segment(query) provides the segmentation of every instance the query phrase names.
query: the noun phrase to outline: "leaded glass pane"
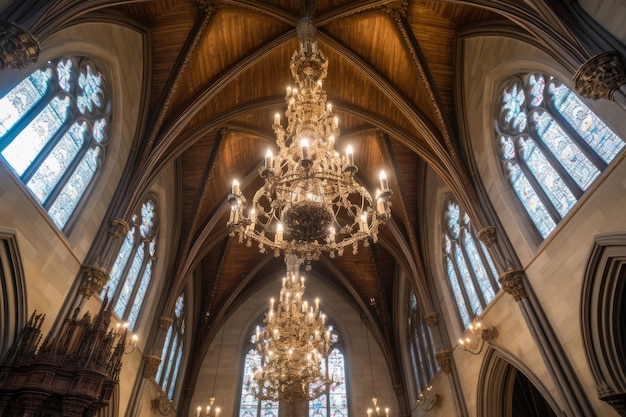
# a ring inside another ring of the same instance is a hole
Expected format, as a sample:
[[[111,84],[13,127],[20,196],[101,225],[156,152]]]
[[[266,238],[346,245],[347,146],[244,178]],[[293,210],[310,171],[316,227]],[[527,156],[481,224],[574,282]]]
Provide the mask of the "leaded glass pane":
[[[256,388],[256,384],[253,379],[254,370],[260,363],[260,357],[257,351],[253,349],[248,351],[245,357],[243,379],[240,406],[240,410],[239,417],[256,417],[259,405],[259,403],[254,394],[254,389]]]
[[[124,317],[124,312],[128,303],[142,266],[144,255],[144,248],[142,244],[138,248],[130,268],[126,276],[126,279],[118,298],[114,311],[120,317]]]
[[[556,224],[548,212],[545,206],[537,194],[535,190],[517,164],[512,162],[506,164],[506,168],[509,180],[513,187],[518,197],[543,238],[547,237],[552,230],[556,227]]]
[[[555,108],[578,133],[606,163],[611,162],[615,157],[624,147],[624,142],[603,122],[573,93],[565,86],[553,80],[548,86],[548,91],[551,96],[552,102]]]
[[[278,416],[279,408],[279,403],[275,402],[267,401],[262,401],[261,404],[261,414],[260,412],[261,417],[276,417]]]
[[[170,381],[170,385],[168,393],[168,396],[171,400],[173,397],[173,395],[176,384],[177,377],[179,372],[181,360],[182,360],[182,345],[179,345],[178,353],[176,356],[176,362],[174,368],[174,370],[172,376],[172,380]]]
[[[181,295],[178,299],[175,308],[175,312],[176,316],[180,318],[182,316],[182,312],[184,304],[184,297]]]
[[[81,113],[85,114],[87,108],[91,113],[94,109],[94,107],[101,108],[102,106],[102,76],[99,74],[94,74],[93,69],[90,65],[86,65],[86,71],[81,73],[78,79],[78,84],[82,93],[78,96],[77,101],[78,107]]]
[[[165,361],[169,353],[172,348],[170,345],[170,341],[172,334],[173,330],[173,326],[170,326],[166,335],[160,363],[158,369],[155,379],[163,387],[161,379],[163,370],[165,365]]]
[[[46,106],[44,110],[35,117],[16,137],[2,152],[2,155],[20,177],[31,164],[44,147],[67,119],[70,105],[70,100],[68,96],[57,96]]]
[[[64,61],[60,60],[57,66],[58,83],[61,88],[67,92],[71,92],[73,75],[72,68],[73,64],[71,60],[68,59]]]
[[[473,270],[479,286],[484,298],[485,303],[489,303],[495,296],[488,273],[483,263],[473,238],[467,230],[463,230],[465,250],[469,258],[468,260]]]
[[[172,351],[168,358],[167,363],[165,367],[163,383],[162,386],[165,387],[169,386],[170,379],[171,375],[171,371],[175,360],[175,353],[174,355],[175,350],[172,350]],[[173,349],[176,349],[178,345],[178,335],[174,333],[174,337],[172,345],[176,348]]]
[[[493,277],[498,277],[498,273],[491,257],[484,243],[480,241],[480,246],[482,251],[486,258]],[[499,282],[500,281],[496,280],[495,281],[499,288]]]
[[[467,294],[472,311],[475,313],[482,311],[481,305],[475,288],[472,281],[465,257],[459,246],[455,246],[454,251],[454,256],[455,262],[459,271],[460,276]]]
[[[531,117],[533,131],[542,141],[559,161],[568,173],[576,182],[580,188],[584,190],[599,176],[600,172],[586,156],[582,152],[579,148],[547,112],[541,111],[534,111]]]
[[[45,202],[49,195],[78,153],[84,144],[87,131],[87,123],[83,121],[80,123],[74,123],[39,167],[27,184],[28,188],[30,189],[41,204]]]
[[[447,257],[446,259],[447,265],[447,272],[449,281],[451,285],[452,289],[458,308],[464,326],[467,327],[470,322],[470,317],[468,311],[461,289],[456,271],[454,267],[454,264],[451,258]]]
[[[152,273],[152,261],[150,260],[146,265],[139,287],[137,290],[136,295],[133,301],[132,307],[127,320],[129,324],[129,328],[133,330],[137,320],[139,313],[141,307],[151,279]]]
[[[327,405],[327,395],[323,395],[309,402],[309,417],[327,417],[328,410]]]
[[[25,79],[6,95],[0,99],[0,138],[6,134],[14,125],[20,119],[37,103],[38,103],[47,91],[52,72],[50,68],[35,71],[32,75]]]
[[[154,212],[154,204],[151,200],[147,200],[142,207],[141,212],[141,216],[142,222],[140,226],[140,231],[143,238],[147,237],[154,225],[153,221],[155,213]]]
[[[134,244],[134,238],[135,230],[133,227],[127,234],[110,273],[110,277],[108,285],[109,290],[109,296],[113,296],[115,293],[122,274],[131,255]],[[101,295],[102,299],[108,288],[104,288]]]
[[[544,155],[531,138],[520,138],[518,141],[519,153],[529,169],[561,216],[565,215],[577,201],[575,197],[552,166],[546,159]]]
[[[332,386],[329,392],[330,414],[335,417],[346,417],[348,413],[347,408],[347,393],[345,377],[345,366],[344,355],[337,349],[333,349],[328,357],[328,361],[330,373],[338,383]]]
[[[509,88],[505,88],[502,94],[502,111],[504,124],[510,131],[510,133],[520,133],[524,131],[527,125],[527,119],[524,105],[525,101],[525,97],[522,85],[515,81]]]

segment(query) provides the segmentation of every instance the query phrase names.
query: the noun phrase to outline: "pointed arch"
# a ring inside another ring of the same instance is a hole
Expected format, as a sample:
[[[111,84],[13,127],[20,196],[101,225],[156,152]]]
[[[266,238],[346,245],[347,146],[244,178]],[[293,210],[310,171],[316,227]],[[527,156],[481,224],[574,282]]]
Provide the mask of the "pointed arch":
[[[586,357],[592,372],[600,398],[610,403],[616,397],[626,398],[626,332],[622,320],[626,313],[626,242],[626,233],[600,235],[595,238],[591,254],[587,263],[581,294],[581,328]]]
[[[478,384],[477,415],[485,417],[515,417],[525,415],[519,411],[520,404],[516,400],[521,396],[526,395],[529,400],[528,406],[533,410],[525,410],[528,416],[556,417],[559,413],[559,407],[540,380],[533,373],[511,354],[502,349],[490,345],[485,355],[479,376]],[[535,414],[528,413],[535,410]]]
[[[19,332],[25,324],[27,312],[26,297],[26,289],[21,257],[15,234],[10,231],[0,229],[0,314],[3,318],[0,321],[0,359],[4,354],[16,340]]]

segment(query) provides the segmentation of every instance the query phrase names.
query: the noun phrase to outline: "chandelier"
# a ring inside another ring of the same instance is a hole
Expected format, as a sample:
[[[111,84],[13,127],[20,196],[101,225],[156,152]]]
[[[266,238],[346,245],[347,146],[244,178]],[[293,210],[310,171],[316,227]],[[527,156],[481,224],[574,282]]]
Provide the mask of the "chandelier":
[[[253,340],[261,357],[253,376],[255,385],[252,389],[256,397],[263,400],[292,402],[299,401],[310,401],[328,392],[333,382],[327,371],[322,371],[322,363],[328,355],[333,341],[332,327],[325,325],[325,315],[319,310],[319,299],[315,299],[314,304],[310,305],[303,297],[305,289],[304,277],[300,276],[299,269],[304,261],[293,255],[286,255],[287,275],[283,279],[278,303],[271,299],[262,327],[257,327]]]
[[[281,253],[292,253],[308,261],[318,259],[323,252],[332,257],[341,256],[347,246],[352,246],[353,253],[357,254],[359,242],[366,246],[371,242],[377,242],[379,225],[391,217],[390,198],[392,193],[384,170],[379,175],[380,187],[373,195],[355,179],[358,171],[352,146],[347,146],[343,155],[336,151],[335,146],[340,130],[323,86],[327,73],[328,60],[318,48],[315,39],[315,28],[309,16],[302,17],[297,27],[301,47],[292,56],[290,66],[297,88],[288,87],[286,93],[287,108],[286,112],[287,126],[282,126],[280,113],[275,115],[273,126],[278,151],[268,150],[259,172],[265,183],[253,196],[251,207],[246,213],[247,202],[237,181],[233,181],[232,192],[228,198],[231,208],[228,226],[232,236],[238,234],[239,241],[251,247],[254,240],[262,254],[269,248],[278,257]]]

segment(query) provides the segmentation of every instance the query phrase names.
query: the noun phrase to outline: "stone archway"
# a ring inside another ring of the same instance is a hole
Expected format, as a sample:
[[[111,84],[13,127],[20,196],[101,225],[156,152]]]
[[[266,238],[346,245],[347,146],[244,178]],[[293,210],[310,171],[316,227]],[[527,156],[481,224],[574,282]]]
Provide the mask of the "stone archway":
[[[485,357],[479,378],[477,405],[477,415],[483,417],[557,417],[557,405],[537,378],[511,355],[506,352],[491,347]]]
[[[596,384],[599,398],[609,404],[622,416],[626,416],[626,331],[622,321],[626,314],[626,233],[601,235],[596,237],[587,265],[582,288],[581,303],[581,330],[586,356]]]

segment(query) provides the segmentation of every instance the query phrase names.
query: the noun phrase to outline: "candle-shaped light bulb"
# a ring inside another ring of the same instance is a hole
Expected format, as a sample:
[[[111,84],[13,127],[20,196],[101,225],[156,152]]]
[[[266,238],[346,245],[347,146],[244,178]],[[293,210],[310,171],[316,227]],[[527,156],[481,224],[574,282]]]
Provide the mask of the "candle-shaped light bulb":
[[[256,216],[256,210],[253,208],[251,208],[249,212],[249,218],[251,225],[253,225],[255,224],[257,219]]]
[[[339,121],[338,117],[334,117],[333,122],[333,128],[335,128],[335,130],[338,126],[338,121]]]
[[[384,201],[382,198],[378,198],[377,201],[377,212],[380,214],[384,214],[385,212],[385,206]]]
[[[211,406],[209,405],[207,405],[205,413],[205,416],[208,417],[210,414]]]
[[[388,182],[386,174],[384,170],[381,170],[379,177],[381,188],[383,192],[387,190],[388,190],[389,186],[388,187]]]
[[[202,408],[200,405],[197,409],[197,417],[200,417],[200,415]]]
[[[215,417],[219,417],[219,416],[221,412],[221,410],[218,406],[215,410]]]
[[[133,347],[137,345],[138,339],[138,335],[134,334],[133,334],[131,338],[131,346],[133,346]]]
[[[366,213],[362,213],[360,217],[360,230],[365,232],[366,231],[368,230],[367,219],[367,215]]]
[[[336,238],[336,231],[334,227],[330,227],[329,230],[329,239],[331,243],[334,243]]]
[[[370,408],[369,409],[368,407],[367,412],[368,417],[371,417],[372,415],[373,410]]]
[[[288,97],[291,96],[292,92],[292,89],[289,85],[286,89],[286,94]]]
[[[279,125],[281,120],[281,117],[279,113],[276,113],[274,117],[274,123],[275,125]]]
[[[347,165],[351,166],[354,165],[354,160],[353,147],[350,145],[348,145],[346,149],[346,161]]]
[[[239,195],[240,193],[240,186],[238,181],[237,180],[233,180],[232,185],[232,194],[235,195]]]
[[[464,340],[461,338],[459,338],[458,342],[462,347],[464,344]]]
[[[387,406],[385,409],[385,413],[386,417],[389,417],[390,410]]]
[[[328,139],[331,146],[334,146],[335,138],[335,136],[334,135],[330,135]]]
[[[297,88],[293,88],[292,90],[292,94],[295,96],[297,95],[298,91],[298,89]]]
[[[315,306],[316,310],[319,309],[320,300],[321,299],[317,298],[315,300]]]
[[[278,243],[282,242],[283,240],[283,227],[282,223],[278,223],[276,229],[275,242]]]
[[[273,311],[275,300],[272,296],[272,298],[270,298],[270,309],[272,309]]]
[[[308,139],[306,138],[302,138],[300,142],[302,153],[302,158],[305,159],[309,159],[309,148]]]
[[[327,104],[327,109],[328,113],[332,113],[332,107],[333,107],[331,103],[329,101]]]
[[[265,156],[265,169],[272,169],[273,167],[273,154],[271,150],[269,149],[268,149]]]

